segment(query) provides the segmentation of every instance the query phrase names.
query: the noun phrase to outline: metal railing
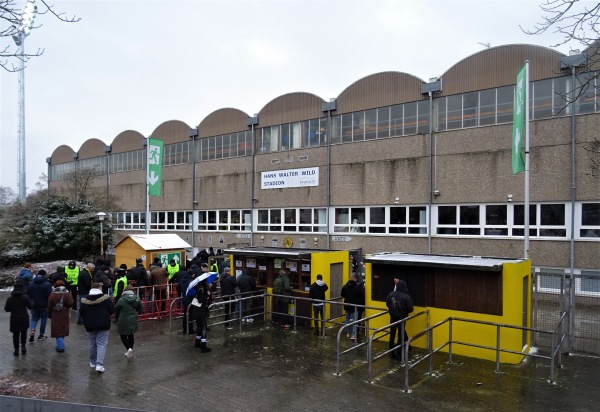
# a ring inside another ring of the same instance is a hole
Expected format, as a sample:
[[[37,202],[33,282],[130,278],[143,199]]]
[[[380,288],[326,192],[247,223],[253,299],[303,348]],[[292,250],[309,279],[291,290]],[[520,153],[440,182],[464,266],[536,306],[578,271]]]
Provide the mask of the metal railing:
[[[367,355],[368,377],[367,382],[372,383],[372,364],[373,360],[377,360],[393,351],[400,349],[403,350],[405,346],[410,347],[405,343],[412,341],[409,337],[409,341],[405,342],[404,339],[404,333],[406,322],[424,316],[426,317],[426,324],[429,328],[430,318],[429,309],[424,310],[424,311],[411,315],[404,319],[399,320],[383,327],[374,330],[369,337],[367,341]],[[390,330],[392,326],[398,326],[399,328],[398,332],[400,337],[400,344],[393,347],[379,354],[373,358],[372,352],[373,346],[373,340],[378,340],[390,334]],[[407,359],[403,351],[403,360]]]
[[[426,360],[429,362],[429,374],[431,375],[433,371],[433,355],[448,346],[448,363],[452,363],[452,345],[456,344],[490,350],[496,351],[496,373],[500,373],[500,352],[509,353],[549,360],[550,362],[550,374],[549,383],[555,384],[555,359],[558,359],[558,366],[562,367],[561,345],[567,336],[565,332],[566,327],[565,323],[566,313],[563,313],[557,325],[550,331],[505,324],[501,324],[484,321],[470,319],[451,317],[439,322],[416,334],[411,337],[404,343],[402,348],[404,363],[404,391],[410,394],[409,377],[409,370]],[[501,348],[500,330],[503,328],[514,329],[551,335],[552,347],[549,355],[546,356],[535,353],[527,353],[523,351],[515,351]],[[462,322],[487,325],[492,326],[496,328],[496,346],[489,346],[454,340],[452,336],[453,322]],[[413,361],[412,363],[408,361],[408,351],[412,341],[426,335],[427,337],[427,353],[422,357]],[[436,348],[433,348],[433,331],[448,323],[448,340],[444,342]]]

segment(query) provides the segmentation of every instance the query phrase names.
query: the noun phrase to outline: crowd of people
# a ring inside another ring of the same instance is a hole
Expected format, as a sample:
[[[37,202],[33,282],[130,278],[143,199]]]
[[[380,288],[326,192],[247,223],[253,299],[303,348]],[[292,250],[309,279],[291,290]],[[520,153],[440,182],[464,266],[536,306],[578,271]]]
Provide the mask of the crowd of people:
[[[134,336],[138,328],[138,315],[151,309],[152,303],[157,311],[165,312],[168,290],[176,290],[182,317],[183,334],[195,334],[195,345],[203,353],[212,351],[207,345],[209,308],[214,299],[218,279],[224,309],[225,325],[229,329],[232,313],[239,313],[242,323],[253,323],[252,294],[256,289],[256,281],[247,269],[237,276],[233,275],[226,259],[209,267],[209,252],[202,250],[185,267],[172,260],[164,268],[159,258],[155,258],[147,271],[141,258],[136,258],[136,265],[129,269],[124,263],[111,272],[109,260],[98,259],[95,263],[85,263],[80,269],[74,260],[49,275],[43,268],[34,273],[33,265],[27,262],[19,274],[15,287],[5,305],[5,311],[10,312],[10,331],[13,335],[14,356],[25,355],[27,351],[27,335],[29,330],[29,342],[34,343],[39,324],[38,342],[45,340],[47,323],[50,318],[50,337],[56,340],[56,352],[65,353],[65,338],[69,336],[70,310],[77,311],[77,325],[83,325],[88,336],[89,365],[100,373],[105,372],[104,361],[111,324],[115,322],[128,359],[133,357]],[[402,321],[414,310],[406,283],[397,274],[394,278],[394,287],[385,300],[390,313],[390,357],[399,358],[399,346],[408,340]],[[353,272],[341,291],[347,324],[363,318],[365,306],[364,265],[352,256],[351,265]],[[283,268],[273,283],[273,309],[272,323],[288,329],[290,325],[289,307],[292,292],[288,272]],[[315,335],[325,335],[325,305],[328,286],[320,273],[309,289],[314,316]],[[353,323],[346,337],[354,342],[357,338],[357,324]],[[397,333],[400,326],[403,334]]]

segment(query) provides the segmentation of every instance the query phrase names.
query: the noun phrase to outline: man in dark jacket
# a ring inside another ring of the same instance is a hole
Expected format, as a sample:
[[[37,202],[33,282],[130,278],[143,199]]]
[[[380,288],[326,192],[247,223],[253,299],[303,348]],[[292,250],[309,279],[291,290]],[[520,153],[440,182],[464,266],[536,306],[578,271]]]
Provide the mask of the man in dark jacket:
[[[225,267],[220,279],[221,292],[222,298],[224,302],[228,302],[231,300],[235,299],[235,290],[238,286],[236,278],[230,274],[230,270],[229,267]],[[231,317],[231,303],[227,303],[224,305],[225,315],[225,319],[226,321],[225,326],[229,328],[229,321]]]
[[[81,299],[80,311],[88,337],[89,365],[99,373],[105,372],[104,361],[109,336],[109,332],[111,324],[111,316],[114,312],[114,306],[112,301],[108,295],[102,293],[102,285],[99,283],[94,283],[87,297]]]
[[[77,295],[77,299],[79,302],[83,298],[87,297],[91,289],[93,277],[93,274],[95,270],[95,265],[92,263],[88,263],[85,268],[81,269],[78,276]],[[83,324],[83,320],[80,313],[78,313],[78,319],[77,324]],[[79,307],[79,304],[76,306]]]
[[[248,298],[241,302],[243,310],[243,317],[242,321],[252,323],[254,320],[252,316],[252,308],[253,298],[249,298],[253,295],[252,294],[256,289],[256,281],[247,268],[242,273],[237,279],[239,289],[242,295],[240,296],[243,298]]]
[[[360,293],[360,289],[357,283],[355,275],[352,275],[346,284],[342,288],[341,295],[344,299],[344,308],[346,316],[345,324],[348,324],[356,320],[356,316],[358,308],[352,305],[360,305],[361,299]],[[356,336],[356,325],[352,325],[352,333],[347,333],[347,337],[351,339],[351,340],[355,340]]]
[[[324,318],[324,305],[323,301],[327,298],[325,294],[328,289],[328,285],[322,280],[322,275],[318,274],[315,282],[310,286],[309,293],[309,298],[314,299],[318,301],[313,302],[314,319],[315,329],[314,335],[317,336],[324,332],[325,327]],[[318,321],[320,314],[321,322]],[[321,323],[321,330],[319,327],[319,323]]]
[[[195,295],[187,296],[186,294],[189,285],[194,278],[196,274],[196,270],[200,268],[193,269],[193,264],[190,269],[188,269],[179,282],[177,288],[179,296],[181,296],[181,299],[183,307],[183,315],[182,319],[183,325],[183,333],[194,334],[193,322],[188,322],[188,312],[193,310],[189,307]]]
[[[112,283],[110,277],[110,268],[107,266],[103,266],[95,272],[94,281],[96,283],[102,283],[102,290],[103,294],[109,294],[109,290]]]
[[[395,275],[395,290],[389,293],[386,299],[386,305],[389,310],[391,327],[390,328],[390,333],[389,348],[391,349],[395,348],[402,343],[400,340],[400,335],[398,332],[398,341],[396,345],[396,337],[399,324],[394,325],[392,324],[406,318],[413,310],[413,305],[411,297],[408,293],[408,289],[406,283],[400,279],[399,275]],[[401,329],[404,333],[404,337],[403,342],[408,341],[408,336],[405,329],[405,324],[402,324]],[[396,351],[392,351],[389,356],[392,358],[401,358]]]
[[[31,330],[29,342],[33,342],[38,319],[41,321],[40,328],[40,333],[38,337],[38,341],[41,341],[45,339],[45,333],[48,316],[47,307],[49,298],[52,291],[52,287],[46,277],[46,270],[41,269],[34,278],[28,289],[27,294],[32,300],[31,319]]]

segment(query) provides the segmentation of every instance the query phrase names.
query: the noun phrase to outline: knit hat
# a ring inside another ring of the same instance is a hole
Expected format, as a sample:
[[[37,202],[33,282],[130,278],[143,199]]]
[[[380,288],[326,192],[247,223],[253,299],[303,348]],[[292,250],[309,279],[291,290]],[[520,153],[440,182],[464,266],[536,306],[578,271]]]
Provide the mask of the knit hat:
[[[45,276],[44,277],[48,274],[47,273],[44,269],[40,269],[37,273],[37,275],[41,276]]]

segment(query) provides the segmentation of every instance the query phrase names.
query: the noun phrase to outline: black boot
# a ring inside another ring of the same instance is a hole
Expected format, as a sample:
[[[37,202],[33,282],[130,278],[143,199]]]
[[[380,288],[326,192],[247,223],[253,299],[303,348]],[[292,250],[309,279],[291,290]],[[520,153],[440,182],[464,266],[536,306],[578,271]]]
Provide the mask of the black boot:
[[[19,355],[19,349],[17,346],[14,351],[13,355],[18,357]]]
[[[195,346],[196,348],[201,347],[201,343],[200,339],[195,339]]]
[[[201,342],[200,348],[201,346],[201,352],[204,353],[211,352],[211,349],[207,347],[207,346],[206,342]]]

